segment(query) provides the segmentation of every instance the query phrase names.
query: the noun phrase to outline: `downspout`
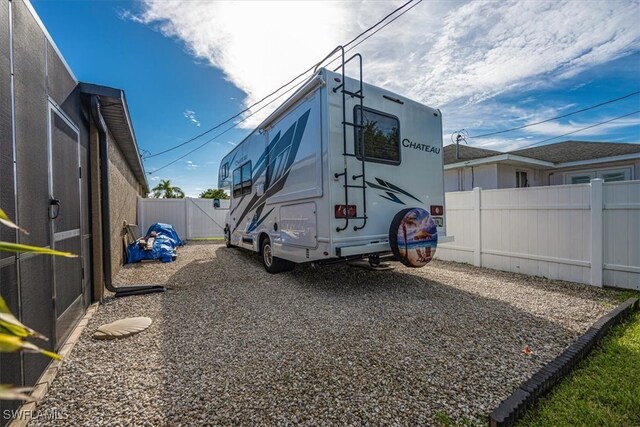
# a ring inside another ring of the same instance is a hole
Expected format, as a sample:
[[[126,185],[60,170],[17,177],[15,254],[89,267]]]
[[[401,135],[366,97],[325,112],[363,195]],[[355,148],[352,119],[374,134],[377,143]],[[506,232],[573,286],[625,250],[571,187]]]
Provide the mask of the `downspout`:
[[[472,165],[471,167],[471,190],[476,187],[475,186],[474,168]]]
[[[113,285],[111,271],[112,267],[111,260],[110,232],[111,228],[110,219],[109,176],[107,127],[100,111],[100,101],[97,95],[91,96],[91,113],[93,120],[98,130],[100,155],[100,181],[101,203],[102,233],[103,271],[105,286],[109,291],[114,292],[117,297],[158,292],[162,292],[166,290],[163,286],[157,285],[143,285],[123,286],[117,287]]]

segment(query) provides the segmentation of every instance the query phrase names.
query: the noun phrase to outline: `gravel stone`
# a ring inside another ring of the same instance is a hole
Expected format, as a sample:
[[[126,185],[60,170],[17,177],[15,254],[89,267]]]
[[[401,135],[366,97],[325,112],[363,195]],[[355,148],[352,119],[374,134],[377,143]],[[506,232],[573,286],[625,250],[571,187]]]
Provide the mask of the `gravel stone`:
[[[33,420],[30,426],[148,426],[253,424],[270,425],[396,425],[437,424],[437,415],[447,414],[453,421],[486,424],[487,414],[535,371],[558,355],[596,320],[615,305],[615,291],[435,260],[422,270],[397,265],[394,271],[373,272],[347,266],[314,269],[310,266],[298,266],[293,272],[276,275],[266,274],[257,255],[211,243],[192,242],[180,250],[176,263],[144,263],[125,266],[115,280],[119,284],[163,284],[169,289],[166,293],[120,298],[107,297],[89,323],[69,357],[64,362],[46,398],[41,402],[40,413],[58,415]],[[103,342],[90,338],[99,325],[125,317],[148,316],[154,323],[145,331],[125,339]],[[534,351],[529,357],[522,352],[527,345]]]

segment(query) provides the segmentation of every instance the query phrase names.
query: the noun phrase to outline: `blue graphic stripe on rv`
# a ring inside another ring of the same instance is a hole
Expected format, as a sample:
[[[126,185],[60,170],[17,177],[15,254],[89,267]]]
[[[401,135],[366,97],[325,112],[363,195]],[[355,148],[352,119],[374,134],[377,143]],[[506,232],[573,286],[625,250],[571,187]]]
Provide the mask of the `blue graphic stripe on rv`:
[[[406,191],[395,185],[376,177],[377,184],[372,182],[366,181],[366,182],[369,187],[385,191],[391,198],[380,195],[382,197],[389,200],[399,203],[404,204],[392,193],[397,193],[405,195],[421,203],[423,202]]]
[[[254,193],[251,199],[237,221],[234,227],[234,232],[249,212],[255,208],[261,212],[267,199],[281,190],[284,186],[288,177],[292,165],[295,160],[308,120],[310,113],[310,108],[294,123],[285,132],[282,136],[279,131],[261,155],[256,163],[258,168],[253,177],[254,182],[267,168],[267,174],[264,185],[265,191],[262,196],[258,196]]]
[[[273,150],[275,145],[280,138],[281,132],[279,131],[263,152],[256,162],[254,167],[254,171],[253,180],[255,181],[264,171],[268,162],[268,153]]]
[[[405,205],[405,203],[400,200],[395,194],[391,192],[387,192],[388,197],[383,196],[385,195],[380,195],[380,197],[394,202],[400,204]]]
[[[271,213],[274,209],[273,207],[272,209],[267,212],[264,216],[257,221],[254,220],[248,229],[248,232],[252,232],[253,231],[264,222],[264,221]]]
[[[236,210],[240,205],[241,205],[244,200],[245,196],[242,196],[240,200],[237,204],[230,212],[232,215]]]

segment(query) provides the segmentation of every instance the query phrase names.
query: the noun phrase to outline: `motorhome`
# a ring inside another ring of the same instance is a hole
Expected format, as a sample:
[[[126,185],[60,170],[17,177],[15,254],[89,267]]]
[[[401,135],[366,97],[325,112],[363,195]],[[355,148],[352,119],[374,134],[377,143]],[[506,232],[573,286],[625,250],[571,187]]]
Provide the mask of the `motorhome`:
[[[443,176],[442,119],[440,111],[386,90],[363,82],[361,57],[355,54],[350,60],[361,63],[356,77],[346,77],[344,60],[338,72],[322,68],[220,161],[219,187],[229,192],[230,202],[225,223],[225,239],[227,247],[240,247],[260,253],[265,269],[272,274],[292,270],[298,262],[324,265],[360,259],[375,268],[382,261],[394,259],[412,267],[422,267],[433,258],[438,241],[446,240],[445,208]]]

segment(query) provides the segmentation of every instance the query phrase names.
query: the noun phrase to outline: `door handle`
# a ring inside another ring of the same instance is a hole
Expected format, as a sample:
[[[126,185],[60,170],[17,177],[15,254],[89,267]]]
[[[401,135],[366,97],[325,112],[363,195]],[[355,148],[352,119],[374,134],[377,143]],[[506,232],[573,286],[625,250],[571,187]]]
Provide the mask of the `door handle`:
[[[49,202],[50,203],[49,210],[49,218],[53,220],[57,218],[59,214],[60,208],[60,201],[61,200],[52,198]]]

